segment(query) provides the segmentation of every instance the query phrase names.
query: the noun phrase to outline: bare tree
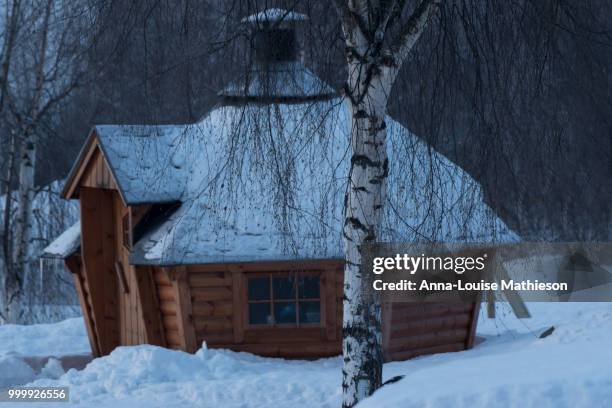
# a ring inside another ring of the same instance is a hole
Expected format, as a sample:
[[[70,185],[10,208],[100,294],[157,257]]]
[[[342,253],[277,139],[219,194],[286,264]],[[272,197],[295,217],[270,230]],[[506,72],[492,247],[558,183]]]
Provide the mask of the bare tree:
[[[0,277],[0,282],[4,288],[6,276],[12,274],[12,246],[9,238],[12,203],[12,181],[14,177],[16,156],[17,152],[16,143],[16,138],[14,132],[10,132],[8,144],[9,145],[6,169],[6,178],[2,179],[4,186],[5,197],[2,218],[2,233],[0,237],[2,240],[2,262],[0,262]],[[19,28],[20,0],[16,0],[11,3],[7,2],[4,17],[3,28],[4,26],[0,73],[0,114],[4,111],[8,82],[8,78],[10,71],[13,53]],[[4,274],[1,273],[4,269]]]
[[[6,274],[4,278],[4,316],[7,321],[19,322],[22,315],[21,304],[24,278],[30,274],[30,262],[32,238],[32,202],[35,192],[35,172],[38,147],[45,135],[41,123],[49,112],[79,86],[84,74],[84,65],[80,59],[85,41],[82,34],[83,22],[83,9],[68,2],[57,2],[46,0],[28,2],[13,11],[20,14],[16,19],[21,35],[17,35],[11,54],[6,56],[4,71],[7,75],[2,95],[5,99],[10,116],[9,123],[13,127],[17,173],[17,195],[16,210],[13,223],[10,215],[13,205],[10,201],[10,192],[7,196],[4,219],[5,243],[12,242],[12,248],[5,244]],[[9,174],[7,193],[11,191]],[[13,163],[9,163],[9,172],[13,171]],[[10,230],[14,230],[14,237],[10,236]]]

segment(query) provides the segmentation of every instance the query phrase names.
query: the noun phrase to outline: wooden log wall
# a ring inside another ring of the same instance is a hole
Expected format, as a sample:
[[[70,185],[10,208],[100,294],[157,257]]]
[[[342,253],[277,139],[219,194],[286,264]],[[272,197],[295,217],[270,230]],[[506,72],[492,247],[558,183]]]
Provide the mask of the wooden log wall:
[[[225,348],[268,356],[291,358],[315,358],[337,355],[341,353],[342,279],[342,268],[336,265],[313,263],[306,265],[300,265],[283,263],[275,264],[198,265],[168,268],[154,267],[153,273],[166,342],[170,348],[194,351],[205,341],[210,348]],[[324,321],[321,327],[293,328],[262,328],[250,329],[245,326],[246,280],[250,272],[256,273],[289,270],[288,266],[301,269],[319,267],[321,275],[322,317]],[[177,292],[173,279],[180,280],[184,272],[186,286],[181,293]],[[183,331],[189,333],[189,325],[193,330],[195,337],[195,349],[189,341],[185,342]],[[180,305],[186,293],[191,301],[189,305]]]
[[[154,267],[152,270],[156,287],[156,292],[159,303],[159,312],[161,315],[162,325],[166,346],[169,348],[178,350],[182,349],[182,343],[179,332],[177,317],[177,301],[173,287],[165,269]]]
[[[209,347],[226,348],[269,356],[291,358],[316,358],[341,354],[342,329],[343,266],[341,261],[283,262],[180,266],[168,268],[129,265],[130,248],[124,243],[125,216],[131,229],[151,206],[126,207],[120,197],[116,183],[102,153],[96,145],[91,145],[91,158],[79,173],[82,231],[82,264],[79,256],[66,260],[67,267],[73,272],[94,355],[106,355],[119,345],[153,344],[193,352],[205,341]],[[420,355],[461,350],[472,347],[480,305],[474,304],[417,304],[399,303],[383,305],[383,349],[386,361],[403,360]],[[292,271],[290,270],[319,271],[321,278],[321,326],[294,328],[249,328],[246,324],[246,284],[249,273]]]
[[[193,320],[197,344],[201,345],[204,340],[210,346],[217,346],[234,342],[234,312],[233,271],[211,271],[204,267],[192,266],[188,268],[188,281],[191,292]]]
[[[393,303],[389,314],[391,323],[387,330],[389,338],[384,340],[386,344],[385,350],[385,357],[386,361],[405,360],[417,356],[438,353],[460,351],[469,348],[473,339],[471,335],[475,327],[474,323],[477,318],[477,305],[468,303],[451,304],[441,303]]]
[[[296,328],[264,328],[250,329],[243,324],[246,317],[244,285],[249,272],[274,271],[277,266],[268,264],[237,264],[211,266],[203,265],[169,268],[153,268],[164,332],[169,348],[193,351],[205,341],[210,348],[225,348],[267,356],[290,358],[317,358],[341,354],[343,271],[340,266],[326,266],[321,269],[322,287],[322,317],[325,323],[322,327]],[[459,304],[453,305],[437,303],[397,303],[383,306],[383,334],[385,361],[403,360],[421,355],[464,350],[471,346],[478,310],[474,304]],[[191,302],[185,315],[180,296],[173,283],[174,275],[185,276],[187,295]],[[181,324],[192,327],[195,337],[195,345],[186,341]]]

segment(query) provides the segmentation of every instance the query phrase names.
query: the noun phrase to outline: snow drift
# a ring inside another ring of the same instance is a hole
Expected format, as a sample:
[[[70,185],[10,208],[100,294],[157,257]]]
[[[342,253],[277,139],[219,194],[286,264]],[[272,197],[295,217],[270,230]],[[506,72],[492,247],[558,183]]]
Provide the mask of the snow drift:
[[[471,407],[612,407],[612,372],[608,363],[612,358],[612,305],[605,303],[571,303],[563,304],[539,303],[529,305],[535,318],[519,321],[508,310],[495,320],[481,318],[479,334],[485,340],[470,351],[429,356],[402,362],[387,363],[384,368],[385,380],[397,376],[404,376],[402,380],[385,386],[370,398],[362,402],[358,407]],[[39,379],[30,386],[69,386],[73,406],[86,407],[265,407],[269,406],[294,407],[339,407],[341,397],[341,357],[311,361],[291,361],[258,357],[246,353],[201,349],[194,355],[152,346],[119,347],[111,355],[94,360],[82,371],[70,370],[58,379]],[[65,341],[60,330],[53,329],[53,325],[44,325],[36,330],[48,330],[49,345]],[[0,338],[6,338],[21,328],[0,326]],[[540,334],[554,324],[555,329],[549,337],[539,338]],[[31,337],[21,332],[24,344],[20,350],[26,351]],[[40,344],[32,347],[32,352],[40,352]]]

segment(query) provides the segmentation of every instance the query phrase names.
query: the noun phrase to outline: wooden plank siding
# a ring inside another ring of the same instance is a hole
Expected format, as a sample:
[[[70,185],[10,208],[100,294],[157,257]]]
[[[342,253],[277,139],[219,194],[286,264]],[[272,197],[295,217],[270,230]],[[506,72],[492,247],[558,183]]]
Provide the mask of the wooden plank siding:
[[[160,339],[149,339],[147,335],[148,331],[145,325],[139,288],[139,284],[136,273],[136,268],[129,263],[130,245],[126,246],[123,238],[125,233],[123,221],[124,217],[131,221],[131,215],[132,209],[124,205],[123,201],[117,191],[113,191],[115,240],[116,262],[121,265],[125,282],[124,284],[120,284],[117,294],[120,312],[120,336],[122,345],[135,345],[149,343],[159,343]],[[126,227],[131,228],[132,224],[130,221]],[[144,284],[145,280],[139,283]],[[150,328],[149,331],[155,330]]]
[[[95,326],[90,294],[84,275],[84,268],[80,254],[75,254],[65,259],[65,264],[67,268],[73,275],[76,290],[83,315],[93,357],[101,357],[98,330]]]
[[[114,268],[115,256],[115,233],[113,219],[114,210],[112,192],[107,190],[88,188],[82,188],[80,192],[82,229],[81,236],[82,257],[84,261],[84,274],[91,302],[92,312],[98,333],[100,353],[104,355],[109,353],[121,343],[119,328],[119,306],[117,300],[118,285]]]
[[[79,182],[79,187],[85,187],[117,190],[118,188],[113,176],[99,147],[96,147],[92,154],[91,158],[87,164]]]

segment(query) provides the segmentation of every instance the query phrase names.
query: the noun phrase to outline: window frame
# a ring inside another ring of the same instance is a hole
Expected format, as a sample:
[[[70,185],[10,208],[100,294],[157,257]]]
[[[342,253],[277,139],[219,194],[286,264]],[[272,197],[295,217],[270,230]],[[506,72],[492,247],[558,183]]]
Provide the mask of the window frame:
[[[244,317],[243,324],[244,329],[249,330],[278,330],[295,329],[293,330],[306,329],[321,328],[325,327],[326,316],[325,313],[326,309],[325,304],[326,292],[325,287],[326,283],[324,277],[325,275],[323,270],[303,270],[291,270],[260,272],[249,272],[244,274],[244,288],[242,297],[244,305],[243,312]],[[296,284],[295,299],[282,299],[275,302],[273,291],[273,277],[289,277],[293,275],[298,278],[307,276],[310,277],[317,277],[319,280],[319,298],[300,299],[297,285],[298,279],[295,280]],[[249,318],[249,304],[269,304],[272,316],[274,316],[274,303],[295,302],[296,306],[296,323],[251,324]],[[248,300],[248,292],[249,278],[268,278],[270,287],[270,298],[266,300]],[[309,302],[319,302],[320,319],[318,323],[300,323],[299,319],[300,303],[307,303]]]

